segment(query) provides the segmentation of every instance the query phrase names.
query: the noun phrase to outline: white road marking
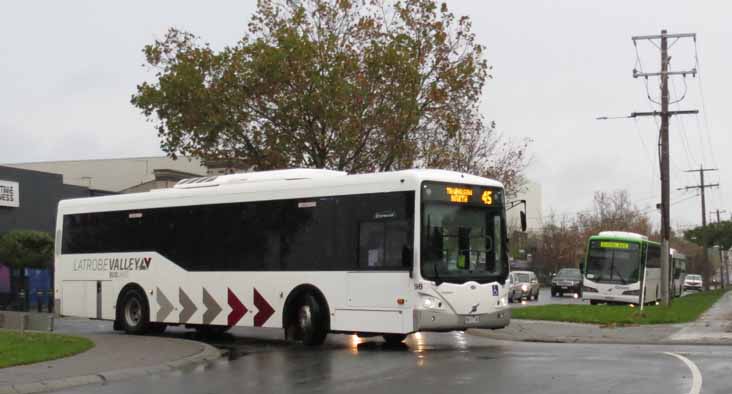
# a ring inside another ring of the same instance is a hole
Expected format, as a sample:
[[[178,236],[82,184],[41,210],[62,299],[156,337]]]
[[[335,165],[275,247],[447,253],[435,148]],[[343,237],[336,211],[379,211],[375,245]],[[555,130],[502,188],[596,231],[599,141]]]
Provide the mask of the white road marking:
[[[685,357],[681,355],[675,353],[669,352],[663,352],[666,354],[675,357],[685,363],[687,367],[691,370],[692,374],[692,387],[688,394],[700,394],[702,385],[702,377],[701,373],[699,369],[692,361]]]

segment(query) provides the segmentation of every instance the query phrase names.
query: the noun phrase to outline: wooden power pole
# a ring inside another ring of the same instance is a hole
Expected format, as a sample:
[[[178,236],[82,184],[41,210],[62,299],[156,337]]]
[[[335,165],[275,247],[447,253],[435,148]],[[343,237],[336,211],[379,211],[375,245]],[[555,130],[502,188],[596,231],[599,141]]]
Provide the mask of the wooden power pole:
[[[715,210],[710,211],[710,214],[714,214],[716,211],[717,223],[721,223],[721,213],[725,213],[728,211],[724,210],[717,209]]]
[[[660,35],[638,36],[631,37],[635,46],[639,40],[660,40],[661,60],[661,72],[645,73],[634,70],[633,74],[634,78],[642,77],[659,76],[661,83],[661,112],[633,112],[630,117],[649,116],[660,116],[661,120],[660,132],[661,156],[660,160],[662,191],[661,214],[661,231],[662,239],[661,262],[662,273],[661,288],[662,304],[667,307],[670,303],[670,294],[669,290],[670,278],[670,185],[669,136],[669,120],[672,115],[691,114],[697,114],[698,110],[678,111],[669,111],[669,96],[668,79],[669,75],[696,75],[696,69],[685,71],[669,71],[668,39],[692,38],[696,40],[696,33],[668,34],[666,30],[662,30]]]

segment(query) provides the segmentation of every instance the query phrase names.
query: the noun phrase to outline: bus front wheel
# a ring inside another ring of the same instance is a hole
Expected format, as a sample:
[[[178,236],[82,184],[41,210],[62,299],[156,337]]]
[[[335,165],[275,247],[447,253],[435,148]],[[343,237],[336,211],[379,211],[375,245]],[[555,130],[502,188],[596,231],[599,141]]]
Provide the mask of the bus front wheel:
[[[149,308],[147,300],[144,294],[138,289],[135,288],[127,290],[123,298],[122,307],[121,321],[123,329],[127,334],[140,335],[145,334],[148,330],[150,325],[149,318]]]
[[[300,297],[299,302],[296,304],[295,315],[286,329],[286,336],[288,340],[293,340],[300,341],[304,344],[310,346],[322,345],[328,333],[326,308],[310,293],[306,293]]]

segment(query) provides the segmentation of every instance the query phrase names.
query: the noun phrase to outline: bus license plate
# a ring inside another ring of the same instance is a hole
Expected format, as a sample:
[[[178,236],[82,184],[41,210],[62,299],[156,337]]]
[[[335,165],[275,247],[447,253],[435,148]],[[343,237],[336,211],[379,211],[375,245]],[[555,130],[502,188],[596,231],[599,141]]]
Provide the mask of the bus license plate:
[[[481,316],[466,316],[465,319],[465,324],[475,324],[479,323],[480,317]]]

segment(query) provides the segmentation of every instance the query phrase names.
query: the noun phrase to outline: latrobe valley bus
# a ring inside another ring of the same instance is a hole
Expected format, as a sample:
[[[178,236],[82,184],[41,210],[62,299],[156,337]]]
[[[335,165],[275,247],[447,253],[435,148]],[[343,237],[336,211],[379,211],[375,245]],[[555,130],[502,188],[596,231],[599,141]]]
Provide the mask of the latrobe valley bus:
[[[151,192],[61,201],[58,208],[55,261],[55,298],[60,315],[112,320],[115,328],[133,334],[160,333],[169,325],[182,325],[207,333],[222,332],[233,326],[284,328],[286,339],[313,345],[322,343],[328,332],[383,336],[387,342],[400,342],[411,332],[463,330],[469,328],[503,328],[510,322],[506,284],[508,269],[504,187],[497,181],[475,176],[440,170],[418,170],[356,175],[324,170],[304,169],[258,172],[181,180],[174,188]]]
[[[593,304],[604,302],[639,304],[642,298],[644,303],[653,303],[661,299],[661,251],[660,244],[649,240],[646,236],[633,233],[617,231],[605,231],[589,238],[584,270],[582,296]],[[679,278],[684,278],[686,270],[686,257],[672,249],[670,258],[671,266],[670,288],[672,296],[680,296]],[[641,286],[644,291],[641,299]]]

